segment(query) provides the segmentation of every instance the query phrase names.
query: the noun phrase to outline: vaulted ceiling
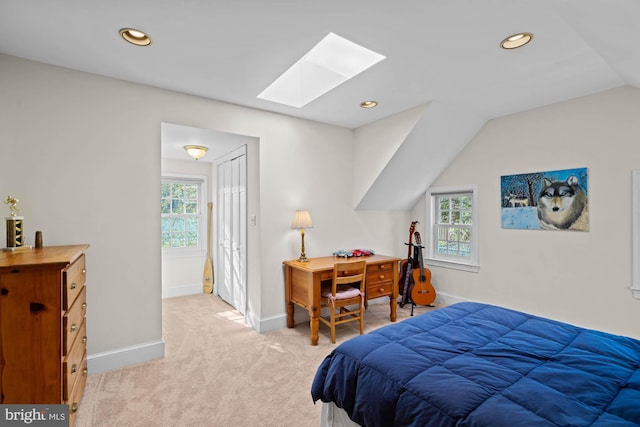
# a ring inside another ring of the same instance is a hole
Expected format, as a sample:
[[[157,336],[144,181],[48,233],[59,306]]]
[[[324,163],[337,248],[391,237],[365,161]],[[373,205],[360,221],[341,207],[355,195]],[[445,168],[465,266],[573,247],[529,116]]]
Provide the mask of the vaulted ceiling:
[[[409,209],[417,194],[388,194],[403,177],[395,172],[403,170],[415,150],[431,154],[434,164],[422,181],[427,186],[487,120],[627,84],[640,87],[640,45],[637,31],[640,27],[640,2],[636,0],[404,0],[397,2],[378,0],[234,0],[109,0],[0,0],[0,52],[36,61],[354,129],[424,104],[424,115],[358,204],[361,209]],[[330,31],[387,57],[383,61],[302,108],[287,107],[255,97]],[[123,41],[117,32],[125,26],[149,32],[153,41],[149,47],[137,47]],[[518,50],[504,50],[498,45],[505,37],[525,31],[535,34],[532,42]],[[359,102],[374,99],[380,104],[374,109],[360,109]]]

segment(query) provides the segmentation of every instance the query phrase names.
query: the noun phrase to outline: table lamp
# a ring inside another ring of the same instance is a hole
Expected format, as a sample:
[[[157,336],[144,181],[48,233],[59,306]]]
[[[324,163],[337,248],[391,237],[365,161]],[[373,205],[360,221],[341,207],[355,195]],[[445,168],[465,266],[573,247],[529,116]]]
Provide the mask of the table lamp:
[[[298,261],[303,262],[307,262],[309,261],[305,253],[304,240],[305,228],[311,228],[313,227],[311,218],[309,212],[306,210],[296,210],[294,218],[292,224],[292,229],[301,229],[301,253]]]

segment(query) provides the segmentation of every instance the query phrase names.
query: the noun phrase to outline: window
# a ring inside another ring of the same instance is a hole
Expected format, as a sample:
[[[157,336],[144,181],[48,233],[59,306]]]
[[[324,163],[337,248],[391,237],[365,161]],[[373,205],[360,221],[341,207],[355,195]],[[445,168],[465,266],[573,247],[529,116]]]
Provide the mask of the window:
[[[205,231],[203,217],[203,203],[205,191],[204,179],[191,177],[170,177],[164,176],[161,182],[161,242],[163,250],[204,250]]]
[[[477,191],[477,186],[457,186],[455,187],[439,187],[428,190],[426,200],[427,235],[430,236],[426,249],[427,262],[432,265],[447,267],[477,272],[479,268],[478,260]]]

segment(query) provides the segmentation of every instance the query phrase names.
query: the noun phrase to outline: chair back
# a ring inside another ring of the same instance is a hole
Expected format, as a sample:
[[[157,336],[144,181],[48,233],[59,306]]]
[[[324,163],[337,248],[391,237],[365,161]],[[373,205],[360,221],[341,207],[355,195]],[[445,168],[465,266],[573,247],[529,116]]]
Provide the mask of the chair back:
[[[354,287],[358,287],[363,294],[365,290],[366,260],[351,262],[335,262],[334,267],[332,289],[332,294],[336,296],[336,291],[339,285],[348,284]]]

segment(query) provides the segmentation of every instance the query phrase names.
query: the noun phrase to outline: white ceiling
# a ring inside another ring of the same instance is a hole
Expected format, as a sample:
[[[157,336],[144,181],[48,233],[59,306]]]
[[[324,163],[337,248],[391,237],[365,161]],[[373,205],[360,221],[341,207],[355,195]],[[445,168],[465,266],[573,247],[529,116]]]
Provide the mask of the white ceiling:
[[[637,85],[640,80],[640,57],[639,46],[640,2],[636,0],[403,0],[399,2],[384,0],[221,0],[109,0],[0,0],[0,52],[10,55],[186,93],[353,128],[434,99],[462,105],[489,119],[625,83]],[[262,90],[331,31],[388,57],[382,62],[300,110],[255,98]],[[137,47],[120,40],[118,29],[131,26],[149,32],[154,41],[150,47]],[[533,43],[519,50],[505,51],[497,46],[503,38],[521,30],[534,33]],[[359,103],[372,98],[381,102],[375,110],[360,109]]]
[[[355,128],[430,101],[445,106],[449,112],[458,108],[485,120],[627,84],[640,87],[640,0],[375,0],[172,0],[0,0],[0,52],[10,55],[171,90],[346,127]],[[383,61],[320,98],[299,109],[259,99],[255,96],[331,31],[387,57]],[[118,29],[131,26],[148,32],[154,40],[150,47],[137,47],[120,40]],[[505,51],[498,46],[502,39],[521,30],[534,33],[534,41],[519,50]],[[450,128],[459,126],[461,118],[454,113],[443,118]],[[380,106],[369,110],[358,107],[361,100],[377,100]]]

